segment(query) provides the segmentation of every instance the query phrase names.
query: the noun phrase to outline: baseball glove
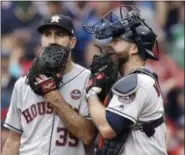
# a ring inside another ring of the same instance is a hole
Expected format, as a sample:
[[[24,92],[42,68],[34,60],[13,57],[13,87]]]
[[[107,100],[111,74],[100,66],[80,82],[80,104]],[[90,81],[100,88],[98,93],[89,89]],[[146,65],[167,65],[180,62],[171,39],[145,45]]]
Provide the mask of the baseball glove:
[[[119,60],[113,48],[109,46],[103,47],[105,48],[98,47],[100,50],[100,55],[95,55],[93,58],[93,59],[92,63],[90,67],[91,71],[91,76],[89,81],[89,85],[87,89],[88,92],[91,88],[100,88],[101,92],[97,93],[100,100],[103,101],[104,101],[105,98],[111,87],[115,82],[117,78],[118,74],[119,64]]]
[[[41,95],[41,96],[53,90],[58,89],[59,89],[60,85],[61,81],[62,83],[63,72],[65,68],[69,52],[69,49],[66,48],[62,46],[56,45],[52,45],[42,49],[39,55],[36,59],[34,59],[31,67],[27,75],[27,80],[26,82],[36,94]],[[41,74],[47,75],[48,79],[44,80],[39,83],[36,82],[36,77],[39,77],[40,73]]]

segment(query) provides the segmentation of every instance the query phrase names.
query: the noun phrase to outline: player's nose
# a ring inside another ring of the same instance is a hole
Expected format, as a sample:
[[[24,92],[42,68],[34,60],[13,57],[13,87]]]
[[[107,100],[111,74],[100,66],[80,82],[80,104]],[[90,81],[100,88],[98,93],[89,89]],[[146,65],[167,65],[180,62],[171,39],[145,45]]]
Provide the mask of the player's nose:
[[[53,35],[50,39],[49,43],[52,44],[56,44],[57,42],[55,35],[54,37]]]

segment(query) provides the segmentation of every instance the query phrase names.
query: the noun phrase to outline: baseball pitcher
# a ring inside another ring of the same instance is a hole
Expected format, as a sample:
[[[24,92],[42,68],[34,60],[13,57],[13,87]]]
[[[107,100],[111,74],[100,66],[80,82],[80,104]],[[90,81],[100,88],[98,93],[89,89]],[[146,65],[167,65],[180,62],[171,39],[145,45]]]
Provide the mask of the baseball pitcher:
[[[3,155],[86,155],[85,145],[90,144],[94,138],[96,131],[95,127],[89,118],[89,110],[86,101],[85,92],[88,81],[90,75],[90,71],[72,62],[71,57],[71,49],[73,49],[76,43],[76,39],[74,35],[74,27],[70,18],[62,15],[55,15],[44,20],[41,26],[38,27],[38,30],[41,34],[41,41],[42,49],[38,57],[34,59],[32,66],[26,76],[19,78],[14,87],[10,106],[4,126],[11,131],[3,149]]]

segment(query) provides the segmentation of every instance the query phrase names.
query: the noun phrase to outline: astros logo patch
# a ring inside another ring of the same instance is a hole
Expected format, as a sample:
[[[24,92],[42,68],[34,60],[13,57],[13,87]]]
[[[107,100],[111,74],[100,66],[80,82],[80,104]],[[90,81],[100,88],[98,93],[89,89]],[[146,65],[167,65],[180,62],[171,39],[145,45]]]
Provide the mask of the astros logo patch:
[[[76,100],[80,99],[81,95],[81,91],[77,89],[73,90],[70,94],[72,99]]]
[[[129,104],[133,102],[134,101],[136,96],[135,97],[135,93],[133,94],[132,94],[128,96],[118,96],[118,100],[123,103],[125,104]]]

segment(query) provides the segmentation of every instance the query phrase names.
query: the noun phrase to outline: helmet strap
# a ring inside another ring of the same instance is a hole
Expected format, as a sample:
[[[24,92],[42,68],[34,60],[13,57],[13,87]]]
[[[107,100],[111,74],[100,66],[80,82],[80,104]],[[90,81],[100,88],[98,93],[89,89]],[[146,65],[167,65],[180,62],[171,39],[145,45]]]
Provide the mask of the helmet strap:
[[[156,51],[157,58],[155,59],[159,60],[160,59],[159,54],[159,50],[158,41],[156,39],[156,43],[157,53]]]

